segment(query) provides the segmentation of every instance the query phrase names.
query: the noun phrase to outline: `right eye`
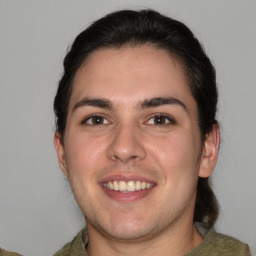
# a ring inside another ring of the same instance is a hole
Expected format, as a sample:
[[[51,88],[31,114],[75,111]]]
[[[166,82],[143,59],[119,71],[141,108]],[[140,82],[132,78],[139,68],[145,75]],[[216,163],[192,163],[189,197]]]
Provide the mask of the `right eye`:
[[[103,125],[110,124],[110,122],[104,117],[100,115],[92,115],[88,117],[82,121],[82,124],[93,125]]]

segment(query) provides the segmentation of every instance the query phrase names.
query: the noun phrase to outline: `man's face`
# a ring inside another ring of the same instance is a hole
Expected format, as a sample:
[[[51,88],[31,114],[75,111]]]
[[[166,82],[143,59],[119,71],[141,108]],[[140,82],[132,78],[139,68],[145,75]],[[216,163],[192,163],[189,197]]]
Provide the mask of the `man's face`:
[[[204,152],[200,138],[196,103],[191,94],[184,74],[178,62],[164,51],[155,49],[149,46],[140,46],[117,49],[105,49],[94,52],[76,74],[69,106],[66,130],[64,138],[64,147],[60,142],[57,133],[55,137],[55,144],[58,152],[60,167],[68,177],[75,197],[86,218],[88,229],[92,231],[99,232],[115,239],[126,239],[133,240],[151,237],[176,226],[192,223],[196,193],[196,189],[198,176],[209,176],[210,171],[202,167],[202,152]]]

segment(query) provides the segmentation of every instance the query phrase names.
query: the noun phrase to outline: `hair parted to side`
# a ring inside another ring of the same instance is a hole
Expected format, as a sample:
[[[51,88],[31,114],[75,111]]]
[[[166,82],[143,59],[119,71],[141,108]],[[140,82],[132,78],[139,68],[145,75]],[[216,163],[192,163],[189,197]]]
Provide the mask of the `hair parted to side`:
[[[214,125],[218,125],[216,118],[217,103],[218,97],[216,82],[215,70],[211,62],[205,53],[201,45],[187,26],[178,21],[162,15],[156,11],[150,10],[142,10],[138,11],[128,10],[124,10],[112,13],[96,21],[85,30],[78,35],[64,60],[64,73],[60,81],[56,96],[54,102],[54,109],[56,117],[56,132],[58,130],[63,144],[69,103],[72,91],[73,81],[78,70],[91,53],[102,48],[118,48],[127,45],[135,46],[147,44],[158,49],[162,49],[178,59],[182,66],[186,75],[191,93],[197,103],[199,124],[202,141],[203,142],[206,136],[212,129]],[[213,226],[218,216],[219,209],[217,200],[211,188],[209,178],[198,178],[197,194],[194,217],[194,221],[206,221]]]

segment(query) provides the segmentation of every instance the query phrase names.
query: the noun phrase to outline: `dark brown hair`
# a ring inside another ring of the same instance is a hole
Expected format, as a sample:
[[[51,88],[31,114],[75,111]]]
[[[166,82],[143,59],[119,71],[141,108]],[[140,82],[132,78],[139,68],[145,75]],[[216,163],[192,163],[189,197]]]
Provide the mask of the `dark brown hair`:
[[[72,86],[75,75],[78,70],[91,53],[99,49],[106,48],[118,48],[127,45],[138,45],[149,44],[156,48],[165,50],[172,55],[177,57],[181,63],[187,76],[189,88],[197,104],[198,112],[198,121],[203,142],[206,136],[212,129],[214,125],[218,125],[216,118],[216,114],[218,95],[216,83],[215,70],[211,62],[205,53],[201,45],[187,26],[178,21],[162,15],[152,10],[144,10],[138,11],[128,10],[124,10],[109,14],[95,22],[85,30],[78,35],[64,60],[64,73],[60,81],[54,104],[54,109],[56,117],[56,129],[60,134],[63,142],[69,103],[72,91]],[[208,178],[199,178],[198,182],[196,203],[194,217],[194,221],[206,221],[213,225],[218,216],[218,203],[212,190]]]

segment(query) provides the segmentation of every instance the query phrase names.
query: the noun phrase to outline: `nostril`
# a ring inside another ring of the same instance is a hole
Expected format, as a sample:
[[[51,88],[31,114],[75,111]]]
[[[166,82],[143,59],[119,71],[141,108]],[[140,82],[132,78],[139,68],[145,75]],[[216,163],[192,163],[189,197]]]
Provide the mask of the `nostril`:
[[[110,159],[114,161],[120,160],[121,161],[132,161],[138,159],[136,158],[140,158],[139,157],[135,155],[133,156],[131,156],[126,158],[115,155],[112,155],[111,157],[110,155]]]
[[[131,156],[129,159],[133,160],[139,157],[137,156]]]
[[[115,161],[119,159],[118,158],[116,155],[112,155],[111,157],[110,155],[110,159]]]

